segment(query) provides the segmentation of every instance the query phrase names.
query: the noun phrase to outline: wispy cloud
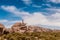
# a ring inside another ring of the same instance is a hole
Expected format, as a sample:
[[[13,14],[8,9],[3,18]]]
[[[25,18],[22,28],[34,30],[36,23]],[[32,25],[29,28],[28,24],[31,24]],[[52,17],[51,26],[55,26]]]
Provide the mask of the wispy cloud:
[[[47,0],[54,3],[60,3],[60,0]]]
[[[4,24],[6,28],[9,28],[13,26],[11,25],[13,25],[17,22],[21,22],[21,20],[17,20],[13,21],[15,20],[10,21],[6,19],[2,19],[4,20],[0,20],[0,23]]]
[[[7,22],[9,21],[7,20],[0,20],[0,23]]]
[[[28,12],[26,12],[16,8],[15,6],[1,6],[2,9],[6,11],[10,12],[20,17],[25,18],[27,18],[25,17],[32,15]]]
[[[8,20],[7,22],[3,22],[1,23],[5,25],[5,27],[10,28],[17,22],[21,22],[21,20],[12,21],[14,20],[10,21]]]
[[[60,8],[53,7],[51,8],[46,8],[45,10],[52,12],[59,13],[60,13]]]
[[[34,4],[31,6],[39,8],[43,6],[39,6]]]
[[[27,5],[29,5],[33,2],[31,0],[21,0]]]

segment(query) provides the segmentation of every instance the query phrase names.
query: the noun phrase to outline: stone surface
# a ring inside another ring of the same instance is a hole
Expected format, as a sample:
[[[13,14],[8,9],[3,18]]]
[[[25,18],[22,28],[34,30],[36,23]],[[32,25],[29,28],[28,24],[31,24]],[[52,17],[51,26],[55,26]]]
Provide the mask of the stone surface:
[[[5,29],[5,26],[2,24],[0,24],[0,35],[2,35]]]
[[[20,22],[15,23],[12,27],[11,27],[13,31],[14,32],[18,32],[22,33],[23,32],[24,33],[27,29],[27,28],[26,24],[22,22],[23,23]]]

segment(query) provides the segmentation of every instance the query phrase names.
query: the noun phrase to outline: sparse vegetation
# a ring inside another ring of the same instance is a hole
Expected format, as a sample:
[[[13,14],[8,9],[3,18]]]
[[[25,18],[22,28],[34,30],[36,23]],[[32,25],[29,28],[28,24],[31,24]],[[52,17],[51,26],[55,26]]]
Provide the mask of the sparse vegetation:
[[[18,33],[14,33],[4,34],[1,36],[1,40],[6,40],[4,39],[9,40],[60,40],[60,32],[55,33],[57,32],[39,32],[27,33],[28,32],[22,34]]]

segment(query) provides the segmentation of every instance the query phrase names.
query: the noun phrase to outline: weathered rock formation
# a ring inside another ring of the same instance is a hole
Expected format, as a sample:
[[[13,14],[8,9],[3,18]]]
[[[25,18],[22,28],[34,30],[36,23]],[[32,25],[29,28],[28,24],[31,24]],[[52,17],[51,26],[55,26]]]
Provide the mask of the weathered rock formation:
[[[3,34],[4,30],[5,30],[5,26],[2,24],[0,24],[0,35]]]
[[[27,32],[47,32],[52,31],[52,30],[45,28],[44,28],[37,26],[28,26],[28,28]]]
[[[36,26],[27,26],[25,22],[24,24],[23,20],[22,22],[18,22],[13,25],[11,29],[14,31],[12,32],[17,32],[21,33],[28,32],[45,32],[52,31],[52,30],[40,27]]]
[[[57,32],[55,31],[60,32],[60,30],[52,30],[45,28],[44,28],[37,26],[27,26],[25,22],[24,24],[23,20],[22,22],[18,22],[14,24],[11,28],[4,28],[6,27],[2,24],[0,24],[0,34],[6,34],[14,32],[22,33],[27,32]]]
[[[12,28],[13,32],[17,32],[22,33],[26,31],[27,29],[27,28],[26,24],[22,21],[22,23],[20,22],[15,23],[11,28]]]
[[[0,24],[0,35],[4,34],[8,34],[8,33],[12,32],[11,28],[4,28],[6,27],[2,24]]]

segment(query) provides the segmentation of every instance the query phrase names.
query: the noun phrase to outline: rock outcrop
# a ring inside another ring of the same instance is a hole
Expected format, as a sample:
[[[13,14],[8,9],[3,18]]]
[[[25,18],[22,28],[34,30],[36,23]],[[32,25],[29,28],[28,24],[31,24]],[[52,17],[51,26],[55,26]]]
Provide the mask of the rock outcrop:
[[[14,32],[24,33],[25,32],[45,32],[52,31],[52,30],[44,28],[37,26],[27,26],[25,22],[24,24],[23,20],[22,22],[18,22],[14,24],[11,28],[13,31]]]
[[[3,34],[4,30],[5,30],[5,26],[2,24],[0,24],[0,35]]]
[[[14,32],[24,33],[27,29],[27,27],[25,23],[24,22],[20,23],[22,22],[18,22],[14,24],[11,28],[13,31]]]

